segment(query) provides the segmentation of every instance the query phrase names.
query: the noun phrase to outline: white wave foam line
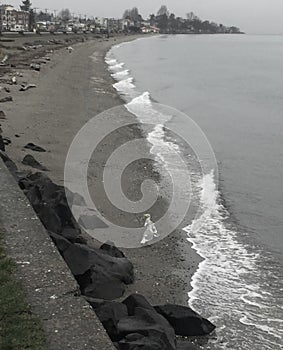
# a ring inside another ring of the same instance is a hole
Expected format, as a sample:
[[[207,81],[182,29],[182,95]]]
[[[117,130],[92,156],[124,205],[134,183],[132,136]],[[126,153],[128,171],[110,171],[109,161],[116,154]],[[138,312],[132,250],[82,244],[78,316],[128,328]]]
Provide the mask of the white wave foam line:
[[[109,66],[114,66],[118,64],[118,61],[116,59],[106,58],[105,61]]]
[[[135,87],[135,85],[133,83],[133,78],[128,78],[123,80],[122,80],[114,84],[113,85],[114,88],[119,92],[125,95],[127,95],[131,96],[131,89],[132,91]]]
[[[192,290],[189,294],[189,303],[192,308],[209,318],[219,326],[225,324],[225,329],[217,332],[222,343],[217,342],[216,349],[224,349],[223,344],[228,342],[230,350],[238,347],[232,341],[246,341],[245,350],[262,348],[262,339],[266,339],[266,349],[278,350],[277,339],[282,331],[275,322],[270,322],[267,327],[266,321],[270,315],[270,305],[276,305],[276,300],[272,300],[271,290],[266,291],[266,285],[261,281],[263,277],[258,269],[259,253],[249,253],[244,245],[237,240],[237,233],[225,227],[224,221],[227,217],[228,213],[219,202],[219,193],[216,188],[213,172],[204,176],[199,184],[202,213],[192,224],[184,229],[188,235],[188,241],[192,243],[192,247],[204,260],[200,263],[197,271],[192,278]],[[247,340],[247,329],[240,326],[244,323],[252,328],[253,336]]]
[[[114,65],[110,65],[109,68],[109,70],[114,73],[116,73],[123,68],[125,64],[123,63],[118,63]]]
[[[159,111],[154,107],[158,105],[152,104],[149,92],[145,92],[134,99],[126,105],[126,108],[133,114],[137,116],[140,121],[144,124],[151,124],[155,125],[153,129],[147,136],[147,140],[152,146],[150,150],[151,154],[155,156],[157,161],[165,167],[169,173],[173,174],[173,172],[179,171],[181,176],[181,173],[184,169],[180,163],[180,159],[176,155],[180,150],[178,145],[165,139],[164,124],[165,126],[166,121],[171,120],[172,116]]]
[[[129,70],[128,69],[120,71],[119,71],[110,75],[117,81],[123,80],[130,77],[129,74]]]

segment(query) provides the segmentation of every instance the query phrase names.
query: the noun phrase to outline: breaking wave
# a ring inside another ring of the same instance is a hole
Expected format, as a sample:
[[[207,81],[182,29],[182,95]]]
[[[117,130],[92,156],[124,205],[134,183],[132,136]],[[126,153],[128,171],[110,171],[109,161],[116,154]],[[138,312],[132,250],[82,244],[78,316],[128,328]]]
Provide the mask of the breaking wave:
[[[282,305],[277,304],[283,289],[278,288],[280,278],[282,283],[283,277],[280,269],[268,254],[263,252],[255,246],[244,240],[248,233],[242,233],[229,222],[230,215],[221,200],[221,195],[217,188],[213,171],[202,176],[194,176],[198,190],[198,200],[202,206],[201,215],[184,229],[193,248],[203,259],[191,281],[192,290],[188,293],[190,306],[205,317],[210,319],[217,327],[216,337],[209,339],[207,344],[199,346],[204,349],[230,349],[251,350],[255,349],[272,350],[282,349],[283,323],[282,316],[283,312]],[[168,120],[168,116],[159,114],[153,109],[149,92],[138,92],[129,71],[124,68],[125,63],[119,63],[114,57],[113,48],[106,56],[106,61],[113,78],[118,81],[113,85],[127,102],[126,108],[140,119],[145,108],[150,119],[141,121],[146,123],[156,117],[159,121],[155,128],[148,136],[148,140],[152,145],[152,152],[158,154],[158,147],[162,147],[164,140],[163,124]],[[197,169],[192,169],[192,174],[196,175]]]

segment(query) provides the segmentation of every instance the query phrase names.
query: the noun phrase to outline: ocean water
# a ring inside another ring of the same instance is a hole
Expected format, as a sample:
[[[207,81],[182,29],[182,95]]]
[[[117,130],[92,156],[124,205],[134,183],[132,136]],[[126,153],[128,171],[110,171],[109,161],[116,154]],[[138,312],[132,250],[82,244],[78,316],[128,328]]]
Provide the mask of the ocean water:
[[[145,109],[154,109],[154,101],[176,108],[187,115],[198,124],[208,139],[215,153],[218,167],[218,173],[213,169],[198,174],[198,169],[193,169],[192,181],[196,190],[194,196],[201,210],[188,227],[183,227],[188,236],[188,240],[203,259],[191,281],[192,289],[188,294],[188,304],[217,325],[217,332],[199,347],[205,349],[283,349],[283,343],[283,185],[283,80],[281,76],[283,69],[283,36],[217,35],[181,35],[177,36],[161,36],[142,39],[114,47],[108,54],[106,59],[112,76],[117,82],[114,86],[128,103],[128,109],[142,119]],[[168,116],[161,116],[153,133],[147,137],[154,146],[169,142],[162,128],[169,122]],[[175,148],[180,152],[185,152],[176,140]],[[189,135],[190,122],[186,127]]]

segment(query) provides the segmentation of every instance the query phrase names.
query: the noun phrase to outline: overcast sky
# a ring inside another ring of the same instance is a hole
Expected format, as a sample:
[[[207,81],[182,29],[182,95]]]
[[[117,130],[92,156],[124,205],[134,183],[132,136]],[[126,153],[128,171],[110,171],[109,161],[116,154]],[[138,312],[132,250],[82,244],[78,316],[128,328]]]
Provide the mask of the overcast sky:
[[[156,13],[160,6],[166,4],[169,10],[179,16],[185,16],[186,13],[192,11],[202,19],[208,19],[220,23],[237,26],[248,33],[271,34],[283,34],[283,0],[143,0],[141,1],[131,0],[37,0],[32,0],[33,7],[44,8],[61,10],[63,8],[68,8],[73,12],[80,14],[102,17],[121,17],[123,13],[124,9],[131,8],[135,6],[139,8],[140,12],[145,18],[151,13]],[[7,0],[5,1],[0,1],[0,3],[9,3],[13,5],[19,5],[20,0]]]

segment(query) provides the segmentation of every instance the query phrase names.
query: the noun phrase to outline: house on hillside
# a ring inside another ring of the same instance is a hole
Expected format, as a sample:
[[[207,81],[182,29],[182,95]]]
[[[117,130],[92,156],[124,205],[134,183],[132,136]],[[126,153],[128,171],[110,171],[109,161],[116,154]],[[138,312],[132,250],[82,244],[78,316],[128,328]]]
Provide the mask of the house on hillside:
[[[20,10],[18,10],[11,5],[7,5],[3,4],[5,5],[0,5],[0,31],[24,31],[28,30],[29,26],[29,12]]]
[[[160,29],[154,26],[145,26],[141,28],[142,33],[160,33]]]

